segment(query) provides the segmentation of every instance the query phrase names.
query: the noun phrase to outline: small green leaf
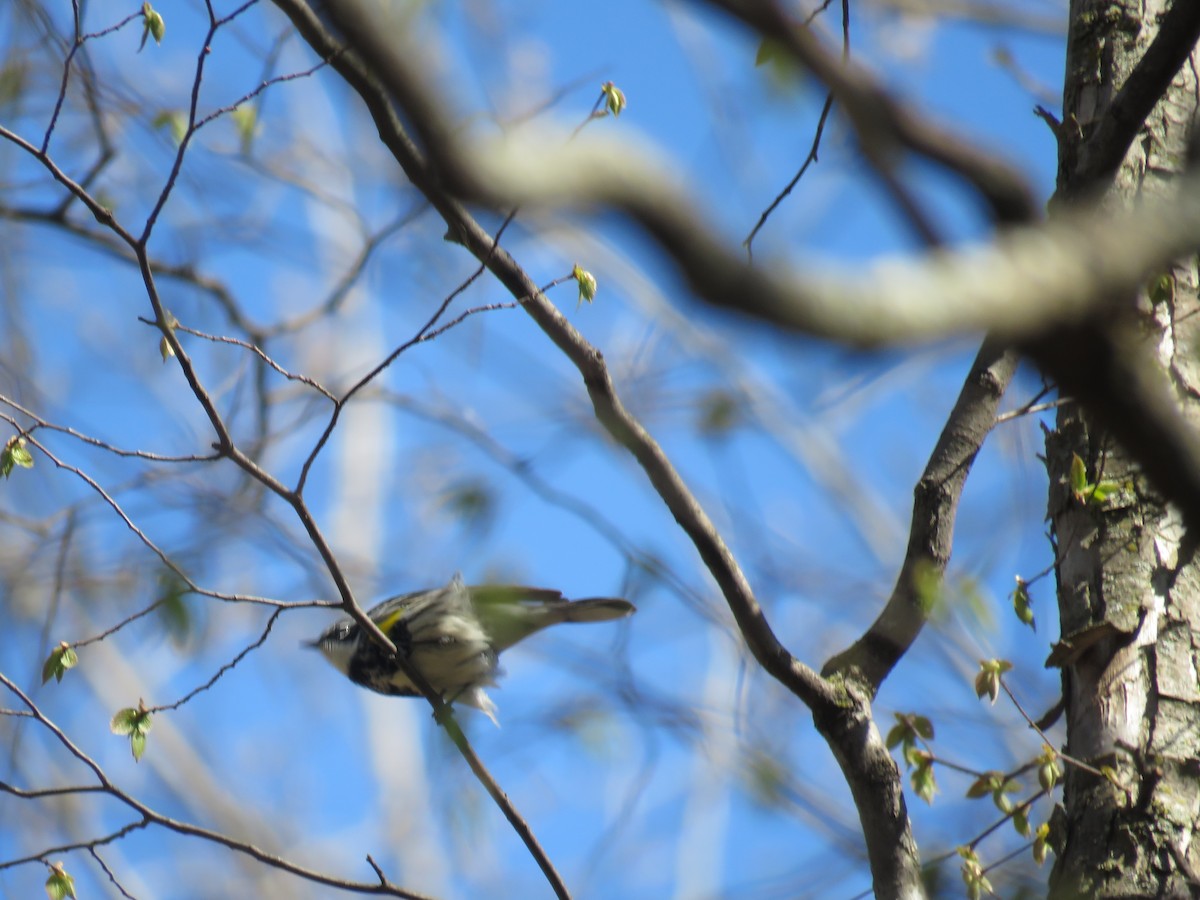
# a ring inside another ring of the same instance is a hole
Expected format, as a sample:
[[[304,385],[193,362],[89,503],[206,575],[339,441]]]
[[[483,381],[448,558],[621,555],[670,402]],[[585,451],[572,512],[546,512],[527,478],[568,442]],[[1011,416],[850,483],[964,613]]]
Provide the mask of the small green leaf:
[[[932,762],[933,755],[918,746],[917,739],[930,740],[935,736],[932,722],[926,717],[914,714],[896,712],[894,716],[897,723],[889,731],[886,741],[889,750],[901,745],[901,756],[908,769]]]
[[[160,338],[159,349],[160,355],[164,363],[171,357],[176,355],[173,347],[165,334]],[[177,318],[168,310],[164,310],[164,315],[166,322],[166,328],[173,336],[176,329],[180,324]]]
[[[1090,486],[1087,479],[1086,466],[1078,454],[1073,454],[1069,472],[1069,480],[1072,493],[1077,501],[1084,502]]]
[[[1057,782],[1059,773],[1054,765],[1043,764],[1038,767],[1038,777],[1040,786],[1047,792],[1052,791]]]
[[[1016,587],[1012,594],[1014,610],[1019,620],[1036,631],[1036,624],[1034,614],[1032,610],[1030,597],[1028,591],[1028,585],[1020,576],[1016,576]]]
[[[1012,821],[1015,829],[1019,835],[1025,838],[1030,838],[1033,834],[1028,820],[1027,807],[1020,807],[1013,812]]]
[[[152,119],[151,126],[156,129],[168,129],[174,142],[177,146],[181,144],[187,132],[187,118],[182,112],[165,110],[160,112]]]
[[[50,874],[45,884],[45,889],[50,900],[63,900],[77,897],[72,876],[67,873],[61,862],[50,866]]]
[[[76,665],[78,661],[76,652],[67,642],[61,642],[59,646],[52,650],[44,663],[42,671],[42,684],[47,683],[51,677],[55,678],[57,683],[61,681],[65,672]]]
[[[159,592],[156,604],[156,611],[173,643],[181,647],[186,644],[193,627],[193,617],[186,599],[190,591],[188,585],[175,573],[168,570],[159,576]]]
[[[615,117],[619,116],[626,106],[626,98],[624,94],[613,82],[609,81],[602,84],[602,93],[604,97],[606,109],[609,113]]]
[[[1045,860],[1049,846],[1049,838],[1050,828],[1049,823],[1042,823],[1035,833],[1035,840],[1032,849],[1033,857],[1036,863],[1040,866]]]
[[[702,396],[699,401],[698,430],[702,435],[710,437],[719,437],[727,434],[737,428],[742,416],[742,408],[737,397],[729,390],[715,389]]]
[[[1175,294],[1175,280],[1171,274],[1162,274],[1152,280],[1148,288],[1148,296],[1152,304],[1156,306],[1171,301]]]
[[[975,690],[978,698],[982,698],[985,694],[990,697],[991,703],[995,703],[998,698],[1001,685],[1001,676],[1012,669],[1012,663],[1005,660],[982,660],[980,664],[980,670],[975,679]]]
[[[933,769],[932,760],[914,769],[911,778],[912,785],[916,795],[931,805],[938,789]]]
[[[981,699],[986,695],[990,698],[992,704],[994,704],[998,696],[999,688],[999,683],[994,674],[985,670],[978,673],[975,679],[974,687],[977,697]]]
[[[131,748],[135,761],[139,761],[145,750],[146,736],[151,729],[153,722],[152,714],[140,700],[138,708],[124,708],[116,713],[110,723],[110,728],[114,734],[129,736]]]
[[[591,303],[594,299],[597,289],[597,282],[594,276],[589,272],[583,269],[576,263],[572,270],[571,277],[577,281],[579,290],[579,302],[581,303],[585,301]]]
[[[992,893],[992,887],[983,873],[983,868],[974,850],[960,846],[957,851],[964,861],[960,872],[967,889],[968,897],[972,900],[977,900],[985,893]]]
[[[134,729],[134,724],[138,715],[137,709],[133,708],[123,708],[114,715],[110,723],[110,729],[114,734],[122,736],[131,734]]]
[[[770,38],[764,38],[757,48],[755,58],[755,67],[764,69],[768,76],[771,86],[777,90],[794,89],[801,83],[803,71],[783,44]]]
[[[492,487],[484,478],[465,478],[447,487],[443,497],[443,503],[456,519],[462,523],[465,528],[480,533],[488,531],[494,523],[498,513],[499,501]]]
[[[165,22],[161,15],[155,11],[149,17],[149,26],[151,34],[155,39],[157,44],[161,44],[165,33]]]
[[[59,662],[61,655],[60,648],[57,648],[49,654],[43,665],[42,672],[42,684],[47,683],[52,677],[61,683],[62,671]]]
[[[1101,480],[1099,483],[1091,487],[1087,497],[1087,502],[1091,505],[1099,505],[1104,503],[1109,497],[1119,493],[1122,489],[1122,485],[1118,482],[1110,480]]]
[[[787,793],[787,770],[780,762],[766,754],[756,754],[744,777],[748,783],[749,790],[753,799],[765,808],[785,808]]]
[[[230,115],[240,140],[242,154],[249,154],[253,141],[258,129],[257,114],[256,108],[248,103],[234,109]]]
[[[153,36],[157,45],[161,45],[165,32],[165,22],[160,14],[154,10],[149,2],[144,2],[142,6],[142,14],[144,22],[144,30],[139,48],[139,52],[144,48],[148,36]]]
[[[973,782],[969,787],[966,794],[967,798],[974,799],[978,799],[989,795],[993,793],[1001,782],[1003,777],[1002,773],[995,771],[990,771],[984,773]]]
[[[1003,813],[1008,813],[1012,812],[1014,805],[1011,798],[1007,795],[1021,791],[1020,784],[1014,780],[1004,778],[992,793],[992,798],[995,806]]]
[[[27,442],[25,438],[20,436],[14,436],[8,440],[0,454],[0,476],[7,479],[15,467],[26,468],[32,468],[34,464],[33,457],[26,448]]]
[[[764,38],[760,43],[757,49],[755,59],[755,66],[758,67],[771,63],[784,53],[783,49],[779,43],[769,38]]]
[[[1051,792],[1064,773],[1063,765],[1059,759],[1057,752],[1048,746],[1044,746],[1044,752],[1038,759],[1038,775],[1039,783],[1046,792]]]
[[[14,57],[6,61],[0,71],[0,108],[7,107],[19,99],[26,91],[29,80],[29,64],[26,59]]]

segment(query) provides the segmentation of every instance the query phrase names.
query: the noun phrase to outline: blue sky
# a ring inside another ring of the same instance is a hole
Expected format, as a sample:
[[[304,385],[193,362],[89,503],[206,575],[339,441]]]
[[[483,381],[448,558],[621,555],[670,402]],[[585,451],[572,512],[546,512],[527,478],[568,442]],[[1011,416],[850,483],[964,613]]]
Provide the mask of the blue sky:
[[[523,314],[492,311],[400,356],[372,395],[352,405],[313,470],[308,497],[363,603],[450,579],[514,578],[581,596],[626,593],[641,609],[629,623],[557,629],[505,655],[499,730],[469,711],[460,715],[478,749],[579,897],[850,897],[870,886],[843,780],[803,708],[750,664],[697,557],[630,458],[599,432],[577,374]],[[81,652],[81,666],[59,685],[35,686],[48,647],[96,633],[154,600],[161,566],[86,486],[44,458],[0,487],[5,612],[20,638],[0,646],[0,670],[17,680],[121,785],[162,812],[233,833],[306,865],[369,881],[368,852],[398,884],[443,896],[542,895],[538,870],[419,704],[358,690],[298,645],[332,621],[323,610],[289,610],[263,647],[195,701],[159,717],[140,764],[107,725],[120,706],[178,700],[261,634],[268,611],[192,598],[193,630],[178,644],[153,617]],[[913,487],[975,349],[971,341],[864,354],[784,334],[699,307],[641,234],[610,216],[517,218],[505,244],[542,284],[582,264],[601,284],[595,304],[579,306],[569,283],[551,296],[606,356],[624,400],[657,436],[738,555],[782,640],[815,667],[870,624],[901,560]],[[363,113],[329,71],[269,88],[249,159],[227,117],[200,131],[150,249],[222,281],[256,323],[292,318],[322,302],[372,230],[413,213],[413,220],[384,241],[340,310],[267,346],[281,364],[343,389],[414,332],[473,267],[384,156]],[[482,3],[421,6],[414,23],[460,113],[486,122],[538,108],[565,85],[578,84],[543,115],[573,128],[609,79],[626,91],[628,111],[587,127],[646,135],[672,156],[722,230],[737,243],[806,154],[823,94],[814,85],[780,86],[753,65],[756,41],[701,5],[609,3],[601,14],[547,1],[508,8]],[[1013,683],[1038,713],[1051,703],[1058,679],[1040,667],[1056,629],[1048,582],[1034,586],[1038,633],[1019,626],[1006,599],[1015,573],[1031,576],[1049,564],[1038,424],[1028,417],[1001,426],[982,453],[963,500],[945,618],[925,633],[876,702],[881,729],[897,709],[933,717],[939,752],[982,769],[1009,767],[1039,750],[1013,710],[975,701],[970,680],[980,656],[1017,660]],[[0,345],[29,359],[0,371],[1,390],[47,418],[120,445],[176,454],[205,453],[212,438],[175,365],[161,363],[136,270],[44,225],[8,224],[5,289],[15,325]],[[331,584],[288,510],[273,502],[260,517],[233,467],[131,463],[43,431],[47,443],[110,490],[133,520],[207,587],[297,601],[333,597]],[[993,59],[1001,46],[1029,78],[1055,93],[1062,69],[1062,37],[906,19],[855,8],[853,52],[896,92],[1021,166],[1040,198],[1052,190],[1055,146],[1030,92]],[[162,6],[168,37],[138,54],[136,25],[91,45],[110,108],[125,110],[112,131],[121,153],[97,186],[135,232],[162,185],[176,148],[154,116],[186,104],[202,34],[195,2]],[[760,251],[855,264],[917,245],[875,185],[836,114],[815,167],[758,237]],[[225,850],[152,828],[105,850],[105,858],[135,896],[201,897],[250,883],[263,873]],[[131,818],[114,803],[83,798],[70,807],[0,798],[0,821],[30,823],[19,832],[0,829],[0,861],[119,827]],[[214,41],[200,106],[211,111],[253,90],[282,18],[264,5]],[[329,414],[321,398],[268,374],[274,413],[267,467],[291,481]],[[4,778],[25,786],[86,782],[86,772],[29,723],[0,719]],[[252,372],[246,350],[186,339],[201,374],[243,441],[253,434]],[[996,817],[961,799],[966,781],[941,772],[942,793],[932,808],[910,798],[918,839],[929,857],[970,838]],[[917,165],[910,177],[955,242],[986,237],[986,221],[957,183]],[[187,327],[243,337],[207,293],[163,277],[165,303]],[[33,163],[9,145],[0,150],[6,204],[33,206],[61,196]],[[93,151],[86,119],[69,106],[51,149],[69,172],[81,172]],[[0,124],[39,137],[56,80],[44,76]],[[697,428],[703,397],[735,394],[745,425],[721,438]],[[78,579],[47,599],[67,506],[75,502],[80,522],[66,554]],[[84,896],[110,896],[114,888],[85,853],[64,857]],[[0,872],[0,892],[33,897],[46,870],[30,865]],[[473,527],[453,507],[464,486],[490,497],[492,514]],[[313,60],[296,39],[284,44],[274,73],[305,71]],[[486,278],[466,290],[455,310],[509,299]],[[676,590],[629,565],[629,551],[661,561]],[[259,889],[318,898],[324,891],[284,875]],[[1041,388],[1028,370],[1013,385],[1011,406]],[[1020,844],[1010,830],[982,848],[991,859]],[[90,6],[87,28],[100,29],[118,12]],[[4,46],[31,43],[0,16]],[[758,794],[753,773],[789,776]],[[15,516],[51,523],[47,541]]]

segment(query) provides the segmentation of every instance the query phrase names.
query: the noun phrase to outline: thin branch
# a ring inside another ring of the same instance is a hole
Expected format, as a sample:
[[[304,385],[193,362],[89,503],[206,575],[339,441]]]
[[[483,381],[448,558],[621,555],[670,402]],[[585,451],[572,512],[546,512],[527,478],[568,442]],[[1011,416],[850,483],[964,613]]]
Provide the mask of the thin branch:
[[[197,131],[199,96],[206,63],[211,53],[212,42],[219,28],[235,19],[259,1],[248,0],[221,19],[216,19],[210,4],[209,9],[210,24],[207,32],[202,40],[192,84],[188,113],[187,126],[179,142],[171,168],[156,201],[147,216],[141,235],[136,243],[139,250],[143,250],[148,243],[156,223],[171,194],[182,169],[183,162],[191,141]]]
[[[213,591],[200,586],[135,523],[116,500],[93,478],[81,469],[63,461],[34,436],[27,436],[28,444],[37,449],[58,468],[70,472],[85,482],[114,511],[129,530],[174,574],[181,579],[191,592],[227,602],[248,603],[284,608],[295,607],[328,606],[333,604],[317,601],[299,603],[287,602],[245,594],[235,594]],[[157,609],[164,601],[160,598],[141,610],[127,617],[106,630],[89,638],[71,643],[75,647],[81,647],[104,639]],[[6,415],[0,414],[0,418],[8,419]]]
[[[1000,685],[1018,712],[1031,728],[1039,735],[1046,747],[1053,747],[1053,743],[1044,732],[1040,725],[1031,718],[1017,699],[1015,695],[1002,677]],[[1107,777],[1102,771],[1079,759],[1056,750],[1056,755],[1072,765],[1088,773],[1101,778]]]
[[[997,415],[995,424],[1001,424],[1023,416],[1035,414],[1057,408],[1065,403],[1072,402],[1068,399],[1058,398],[1053,400],[1038,403],[1032,402],[1010,411]]]
[[[105,862],[99,854],[94,846],[90,846],[86,849],[101,869],[108,877],[110,881],[120,894],[128,900],[137,900],[134,896],[127,891],[117,878],[115,874]]]
[[[139,821],[133,822],[103,837],[47,848],[36,854],[10,860],[0,861],[0,870],[11,868],[32,863],[44,862],[47,857],[80,850],[89,850],[112,843],[123,838],[128,834],[146,827],[151,822],[144,818]]]
[[[331,436],[338,422],[343,408],[355,395],[384,371],[405,351],[429,338],[432,330],[455,298],[465,292],[486,270],[485,258],[476,269],[442,300],[439,306],[414,336],[397,347],[386,357],[353,385],[336,401],[329,421],[302,466],[295,490],[296,495],[302,494],[312,466]],[[515,211],[510,213],[494,238],[489,254],[495,251],[504,230],[513,219]],[[466,316],[461,316],[447,328],[459,323]],[[443,327],[437,333],[447,330]]]
[[[210,462],[219,458],[216,454],[202,455],[171,456],[140,450],[128,450],[78,431],[70,427],[58,425],[46,420],[11,398],[0,394],[0,403],[15,410],[35,423],[35,427],[23,429],[15,419],[1,412],[0,419],[7,422],[25,433],[31,433],[39,428],[67,435],[89,445],[121,457],[142,459],[155,462],[175,463]]]
[[[1025,179],[1005,162],[978,146],[969,145],[958,133],[939,126],[890,97],[872,73],[824,47],[818,36],[792,22],[778,3],[767,0],[740,3],[733,0],[708,0],[708,4],[720,9],[777,42],[826,85],[847,114],[868,159],[878,168],[889,168],[895,164],[896,150],[908,150],[957,174],[984,197],[999,222],[1027,222],[1036,218],[1036,205]]]
[[[43,137],[40,152],[45,155],[48,151],[49,144],[66,98],[72,62],[76,53],[80,51],[86,41],[103,37],[119,30],[134,20],[143,16],[141,10],[130,14],[115,24],[97,32],[86,34],[78,34],[79,20],[75,20],[76,35],[70,49],[63,63],[63,71],[58,92],[52,113]]]
[[[205,683],[199,686],[174,703],[159,706],[147,707],[148,712],[159,712],[177,709],[184,704],[199,694],[210,689],[223,676],[233,669],[250,653],[264,644],[271,632],[276,621],[285,608],[280,607],[275,609],[270,616],[262,633],[258,639],[240,651],[233,659],[221,666],[213,676]]]
[[[818,162],[818,152],[826,123],[834,102],[834,94],[830,91],[826,96],[818,121],[809,153],[792,179],[763,212],[757,222],[743,242],[748,258],[752,257],[754,239],[774,211],[791,192],[811,165]],[[849,0],[842,0],[842,54],[844,59],[849,58],[850,46],[850,31]],[[834,0],[826,0],[810,12],[803,22],[803,27],[808,28],[816,18],[828,9]]]
[[[235,110],[242,105],[255,98],[268,88],[273,86],[308,77],[328,65],[327,61],[322,61],[305,70],[269,78],[264,80],[252,90],[246,93],[232,103],[217,109],[196,121],[193,130],[197,131],[214,120]]]
[[[82,794],[95,793],[106,794],[108,789],[99,785],[85,785],[67,786],[39,789],[21,789],[0,780],[0,792],[24,799],[40,799],[49,797],[72,796]],[[26,710],[17,711],[0,710],[0,714],[7,714],[36,719],[37,717],[33,712]]]
[[[465,141],[443,114],[449,103],[432,92],[417,48],[398,48],[359,16],[361,50],[371,52],[370,66],[418,125],[430,152],[424,157],[407,137],[389,142],[394,155],[412,159],[405,171],[428,198],[451,189],[504,210],[523,204],[614,206],[637,220],[679,265],[698,296],[716,305],[738,310],[791,329],[867,347],[987,329],[1001,340],[1037,335],[1105,309],[1143,283],[1147,272],[1194,248],[1200,240],[1200,177],[1180,179],[1178,196],[1152,199],[1136,210],[1096,216],[1094,209],[1077,209],[1048,223],[1008,229],[989,244],[933,254],[914,261],[883,260],[869,269],[820,274],[782,261],[753,268],[729,248],[667,163],[626,141],[596,139],[559,145],[540,134]],[[792,36],[814,69],[846,103],[857,104],[860,124],[881,147],[916,152],[960,174],[986,199],[999,223],[1030,223],[1039,216],[1023,181],[1003,164],[893,103],[867,74],[833,58],[801,31]],[[359,4],[342,0],[336,6],[357,9]],[[443,203],[439,208],[444,217],[456,214]]]
[[[236,338],[203,332],[177,323],[172,329],[212,342],[236,346],[251,352],[260,360],[287,380],[304,384],[329,400],[336,402],[336,396],[316,380],[308,376],[291,372],[278,363],[257,345]],[[138,320],[157,329],[157,323],[139,315]]]
[[[584,380],[598,420],[641,464],[654,487],[686,531],[722,589],[755,656],[767,671],[811,705],[834,706],[838,699],[823,680],[791,655],[773,633],[741,570],[712,523],[658,445],[621,403],[600,352],[589,344],[549,300],[520,266],[428,173],[426,162],[405,133],[386,90],[374,74],[382,70],[374,59],[369,67],[354,53],[344,53],[306,3],[297,0],[275,0],[321,58],[333,58],[332,65],[364,99],[383,140],[415,186],[422,191],[446,221],[451,234],[496,276],[561,351],[575,364]],[[526,845],[557,892],[561,881],[541,849],[526,840]],[[509,815],[508,799],[488,788],[496,802]],[[385,54],[394,57],[393,46]]]
[[[423,115],[433,103],[404,78],[412,60],[402,60],[396,44],[382,41],[377,27],[357,3],[329,4],[329,9],[354,44],[355,53],[344,52],[303,0],[275,0],[321,57],[337,56],[332,65],[365,100],[384,141],[415,186],[422,191],[447,222],[451,232],[513,295],[549,338],[580,371],[599,422],[636,458],[658,493],[692,541],[723,592],[754,655],[767,671],[811,706],[836,705],[836,697],[825,681],[786,650],[773,632],[738,563],[713,524],[661,448],[621,402],[601,352],[585,340],[522,268],[429,173],[429,158],[423,157],[400,123],[390,98],[413,101]],[[423,136],[441,127],[441,116],[431,112]]]
[[[811,147],[808,154],[791,180],[760,215],[759,219],[743,241],[748,257],[752,257],[754,239],[778,206],[787,198],[811,165],[818,162],[818,152],[826,123],[833,105],[833,94],[828,92],[819,117]]]
[[[127,806],[142,817],[142,821],[126,827],[130,830],[153,824],[182,835],[196,837],[222,846],[310,882],[357,893],[393,896],[415,900],[427,900],[424,896],[404,889],[387,881],[358,882],[335,878],[266,852],[251,844],[234,839],[224,834],[160,814],[117,786],[99,764],[78,747],[53,721],[46,717],[33,701],[4,674],[0,672],[0,684],[16,695],[39,723],[48,730],[69,753],[92,772],[105,793]],[[38,855],[25,859],[0,862],[0,869],[41,859],[45,855],[58,852],[63,848],[51,848]],[[87,842],[64,849],[86,848]]]

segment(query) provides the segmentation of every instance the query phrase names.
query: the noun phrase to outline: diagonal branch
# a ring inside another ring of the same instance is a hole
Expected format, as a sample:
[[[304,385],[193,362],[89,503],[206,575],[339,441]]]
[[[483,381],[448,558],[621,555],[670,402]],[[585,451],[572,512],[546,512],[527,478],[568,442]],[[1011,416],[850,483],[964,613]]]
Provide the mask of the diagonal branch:
[[[874,75],[862,67],[826,48],[819,37],[800,23],[792,21],[775,0],[708,0],[708,4],[718,8],[779,44],[826,86],[840,107],[846,111],[865,156],[882,173],[895,167],[903,151],[915,153],[957,175],[983,197],[997,222],[1028,222],[1036,218],[1036,206],[1025,178],[1009,164],[980,147],[968,143],[958,132],[942,127],[892,98]]]
[[[496,242],[446,189],[402,126],[392,101],[393,79],[386,78],[398,58],[393,41],[381,41],[378,26],[355,4],[326,4],[352,42],[356,52],[346,51],[302,0],[275,0],[316,52],[330,63],[365,102],[383,141],[414,185],[426,196],[449,226],[449,233],[489,269],[581,373],[598,420],[637,459],[654,487],[691,540],[722,591],[753,654],[764,668],[810,706],[835,704],[835,693],[813,670],[794,658],[776,637],[737,562],[713,524],[660,447],[621,402],[600,351],[584,339],[505,249]]]
[[[1099,123],[1078,149],[1078,164],[1070,176],[1068,197],[1107,183],[1120,165],[1145,120],[1200,40],[1200,4],[1190,0],[1175,0],[1160,22],[1156,36],[1109,105]]]
[[[883,261],[864,273],[816,274],[780,263],[753,268],[729,248],[666,165],[622,142],[591,140],[559,147],[554,140],[465,141],[455,134],[444,112],[447,102],[432,92],[420,52],[409,46],[400,51],[364,18],[358,0],[343,0],[337,5],[360,52],[369,52],[372,69],[416,125],[430,152],[422,157],[407,136],[380,128],[388,147],[411,160],[405,169],[450,222],[457,215],[448,188],[503,209],[524,204],[614,206],[638,221],[680,267],[698,296],[713,304],[739,310],[787,328],[856,345],[875,346],[985,329],[997,339],[1017,343],[1069,390],[1076,391],[1132,443],[1158,487],[1172,495],[1191,522],[1200,522],[1200,441],[1169,413],[1169,386],[1143,376],[1137,359],[1119,359],[1123,382],[1098,391],[1077,374],[1132,351],[1096,341],[1097,329],[1083,324],[1125,308],[1150,275],[1200,245],[1200,172],[1179,178],[1172,196],[1147,198],[1138,209],[1111,211],[1079,203],[1049,222],[1006,229],[988,245],[928,254],[915,260]],[[789,36],[797,55],[827,82],[861,131],[860,141],[881,140],[891,147],[912,150],[957,172],[986,198],[1000,223],[1029,222],[1036,217],[1026,192],[1006,166],[899,108],[857,70],[822,51],[811,36],[791,27],[770,2],[736,6],[752,24]],[[1072,372],[1059,351],[1086,358]],[[498,257],[493,270],[502,279],[507,263]],[[526,308],[536,318],[537,303]]]
[[[209,45],[215,32],[258,1],[248,0],[224,18],[217,19],[209,4],[209,27],[198,60],[193,81],[188,130],[177,151],[171,171],[137,239],[123,227],[110,210],[61,170],[44,149],[39,149],[9,129],[0,126],[0,139],[10,141],[35,159],[76,198],[85,205],[101,225],[111,230],[134,254],[157,326],[216,436],[213,447],[218,457],[226,457],[291,507],[322,560],[339,593],[344,611],[354,619],[368,636],[388,652],[433,708],[434,714],[477,777],[525,843],[559,897],[568,896],[564,884],[528,826],[470,746],[447,703],[383,633],[358,604],[341,567],[299,489],[288,489],[281,481],[255,461],[238,444],[180,341],[159,293],[147,246],[157,218],[168,200],[182,167],[185,151],[196,127],[199,92]],[[229,843],[224,836],[158,816],[158,820],[177,831]],[[110,504],[145,544],[157,552],[164,562],[186,580],[185,576],[110,499]],[[306,871],[274,859],[257,848],[238,844],[237,849],[289,871]],[[100,486],[81,470],[70,469],[106,496]],[[149,812],[128,797],[122,799],[140,811]],[[73,749],[61,731],[51,729]],[[304,876],[321,880],[313,872]],[[382,879],[379,887],[390,888]]]
[[[827,676],[840,674],[864,679],[872,696],[911,645],[927,621],[930,586],[941,581],[951,553],[957,507],[973,461],[994,424],[999,401],[1016,371],[1017,353],[1002,348],[992,339],[982,345],[915,490],[908,549],[890,598],[875,622],[851,647],[829,659],[822,671]]]
[[[232,838],[227,835],[160,814],[117,786],[98,763],[77,746],[23,691],[4,674],[0,672],[0,684],[17,697],[38,723],[48,730],[67,751],[92,772],[102,790],[140,815],[143,821],[131,827],[141,827],[145,824],[154,824],[180,834],[203,839],[251,857],[265,864],[314,883],[354,892],[407,898],[411,900],[425,900],[424,896],[401,888],[383,879],[376,882],[356,882],[332,877],[269,853],[253,845]]]
[[[677,167],[629,141],[590,139],[564,145],[552,136],[532,134],[494,141],[462,138],[443,111],[450,105],[429,88],[428,70],[417,47],[396,52],[397,38],[372,26],[355,4],[344,0],[336,8],[350,17],[349,31],[361,52],[370,53],[371,79],[384,84],[416,125],[426,149],[423,155],[399,126],[395,113],[376,104],[373,112],[385,143],[398,159],[407,160],[406,173],[450,222],[457,214],[448,191],[503,209],[526,205],[615,206],[640,223],[680,268],[698,296],[715,305],[743,312],[790,329],[863,347],[986,331],[1014,341],[1105,311],[1115,296],[1133,294],[1150,272],[1200,244],[1200,179],[1182,181],[1178,197],[1157,199],[1134,211],[1097,216],[1092,207],[1076,209],[1052,222],[1007,229],[990,244],[932,253],[914,259],[884,260],[863,271],[804,268],[778,260],[751,267],[709,223],[710,219],[677,180]],[[959,173],[985,196],[1002,223],[1032,222],[1037,215],[1025,192],[1005,166],[909,113],[901,114],[882,92],[850,80],[839,61],[829,62],[813,49],[823,78],[838,74],[846,107],[857,105],[864,122],[877,110],[886,120],[871,126],[889,134],[860,137],[921,153]],[[334,67],[344,74],[349,64],[335,59]]]

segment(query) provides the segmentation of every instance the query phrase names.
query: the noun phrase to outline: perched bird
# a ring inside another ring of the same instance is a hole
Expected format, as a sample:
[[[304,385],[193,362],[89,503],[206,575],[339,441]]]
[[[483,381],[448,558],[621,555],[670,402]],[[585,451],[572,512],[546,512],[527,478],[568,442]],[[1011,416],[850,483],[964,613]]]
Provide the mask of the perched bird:
[[[562,622],[596,622],[624,618],[635,612],[635,606],[621,598],[594,598],[570,601],[554,590],[502,585],[466,586],[457,574],[447,586],[393,597],[368,610],[367,615],[446,702],[459,702],[478,708],[496,723],[495,706],[482,688],[494,684],[499,673],[498,654],[536,632]],[[356,683],[385,695],[421,696],[394,658],[363,633],[354,619],[343,617],[312,643],[337,669]]]

